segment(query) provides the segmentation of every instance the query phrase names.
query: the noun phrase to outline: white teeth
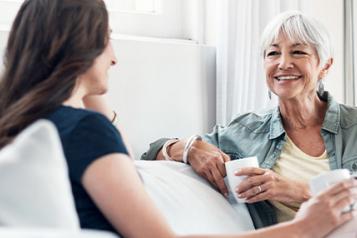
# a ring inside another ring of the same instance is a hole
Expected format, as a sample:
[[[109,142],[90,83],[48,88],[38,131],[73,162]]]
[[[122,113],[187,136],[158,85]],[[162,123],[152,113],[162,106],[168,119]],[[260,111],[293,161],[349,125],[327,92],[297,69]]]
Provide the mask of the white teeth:
[[[299,78],[301,76],[278,76],[280,77],[275,77],[276,79],[280,81],[281,80],[295,80]]]

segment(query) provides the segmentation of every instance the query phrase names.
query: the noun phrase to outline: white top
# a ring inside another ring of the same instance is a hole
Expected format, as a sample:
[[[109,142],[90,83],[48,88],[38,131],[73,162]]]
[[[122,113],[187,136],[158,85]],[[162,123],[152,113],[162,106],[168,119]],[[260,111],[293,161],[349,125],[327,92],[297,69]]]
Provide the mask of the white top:
[[[282,150],[281,154],[272,170],[283,177],[288,178],[292,180],[296,180],[307,183],[315,176],[322,172],[330,170],[328,158],[326,149],[323,154],[317,157],[311,156],[305,153],[295,145],[291,139],[286,135],[286,142]],[[277,214],[278,222],[287,221],[293,219],[295,215],[301,204],[297,203],[286,204],[274,201],[269,201],[274,205],[277,210]]]

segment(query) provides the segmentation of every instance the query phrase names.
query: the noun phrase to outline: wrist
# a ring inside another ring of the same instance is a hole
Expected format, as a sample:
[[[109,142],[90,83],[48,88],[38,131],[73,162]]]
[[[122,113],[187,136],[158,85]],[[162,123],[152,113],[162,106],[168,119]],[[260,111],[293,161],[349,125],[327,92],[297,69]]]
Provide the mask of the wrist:
[[[182,141],[181,140],[177,140],[177,141],[168,146],[167,145],[166,151],[172,161],[182,162],[183,149],[184,145]],[[162,155],[162,159],[164,159],[164,156]],[[163,152],[163,148],[161,151],[161,153]]]
[[[308,184],[302,182],[298,182],[298,187],[299,185],[301,189],[298,190],[298,195],[297,193],[298,198],[298,202],[302,202],[301,203],[306,201],[310,199],[311,195],[310,193],[310,189],[308,185]]]
[[[291,234],[291,237],[296,238],[312,238],[311,233],[310,235],[308,229],[306,229],[306,222],[303,220],[298,220],[294,219],[294,220],[287,222],[286,222],[288,227],[289,233],[289,238]]]
[[[188,157],[187,161],[189,165],[190,164],[190,160],[199,149],[199,146],[198,145],[204,141],[201,140],[195,140],[192,145],[188,153]]]
[[[293,227],[292,229],[297,236],[295,237],[304,238],[316,238],[323,237],[320,232],[315,223],[311,222],[311,220],[307,219],[295,219],[289,222],[293,223],[290,225]]]
[[[196,141],[198,141],[202,140],[202,137],[198,135],[194,135],[190,137],[186,143],[184,147],[184,149],[182,157],[182,161],[187,164],[188,164],[189,154],[189,153],[191,149],[191,148]]]
[[[170,155],[170,154],[169,150],[172,145],[179,141],[176,137],[175,139],[170,139],[165,142],[163,146],[161,151],[164,159],[167,160],[173,160]]]
[[[295,181],[288,179],[285,184],[284,186],[288,200],[289,202],[293,202],[302,203],[306,201],[311,197],[310,192],[309,186],[303,182]]]

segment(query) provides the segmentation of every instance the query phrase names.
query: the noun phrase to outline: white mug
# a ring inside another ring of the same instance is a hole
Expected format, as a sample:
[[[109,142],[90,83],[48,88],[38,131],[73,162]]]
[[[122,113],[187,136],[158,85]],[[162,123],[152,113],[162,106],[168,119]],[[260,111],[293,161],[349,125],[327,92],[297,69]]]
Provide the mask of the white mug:
[[[244,203],[246,199],[239,198],[236,192],[235,193],[236,187],[247,177],[245,176],[236,176],[234,173],[241,168],[250,167],[259,167],[259,163],[258,162],[257,157],[249,157],[245,158],[229,161],[225,163],[226,172],[228,180],[229,189],[233,194],[238,203]]]
[[[339,182],[343,180],[351,178],[351,175],[348,169],[335,169],[337,170],[333,170],[325,172],[312,178],[310,182],[310,186],[311,194],[314,196],[318,194],[318,193]],[[347,212],[353,209],[354,204],[351,204],[351,205],[343,209],[343,212]]]

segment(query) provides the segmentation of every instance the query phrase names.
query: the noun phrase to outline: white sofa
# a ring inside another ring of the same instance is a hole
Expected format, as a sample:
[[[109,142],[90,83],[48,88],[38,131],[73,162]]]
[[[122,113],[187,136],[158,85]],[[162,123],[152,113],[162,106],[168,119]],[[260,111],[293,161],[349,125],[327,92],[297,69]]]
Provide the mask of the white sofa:
[[[61,237],[76,238],[115,238],[116,236],[108,232],[85,230],[80,229],[78,218],[75,209],[67,173],[67,168],[58,135],[54,126],[49,121],[38,121],[25,130],[17,137],[13,143],[3,148],[0,152],[0,237],[23,238],[36,238],[40,237],[57,238]]]
[[[54,125],[48,121],[40,120],[26,129],[17,137],[13,143],[0,150],[0,237],[46,237],[50,238],[67,237],[90,238],[94,237],[103,238],[113,238],[118,236],[110,233],[81,230],[75,210],[67,173],[67,167],[58,135]],[[196,175],[189,166],[179,163],[167,161],[135,161],[136,167],[151,198],[164,215],[171,226],[178,234],[216,233],[238,233],[242,231],[253,229],[253,225],[247,210],[245,206],[227,200],[215,190],[204,180]]]
[[[48,121],[40,120],[22,132],[11,144],[0,150],[0,237],[13,238],[58,238],[62,237],[73,238],[119,238],[114,234],[107,232],[80,229],[68,178],[68,172],[59,137],[53,124]],[[237,204],[232,196],[227,200],[215,190],[203,179],[195,174],[189,165],[168,161],[135,161],[135,165],[147,191],[158,208],[163,214],[174,231],[178,234],[220,234],[227,233],[231,234],[254,229],[251,218],[244,204]],[[331,234],[328,238],[349,238],[356,237],[356,230],[357,220],[355,219]]]
[[[69,181],[67,167],[58,135],[54,125],[48,121],[40,120],[22,132],[11,144],[0,150],[0,237],[13,238],[58,238],[62,237],[75,238],[119,238],[114,234],[107,232],[80,229],[78,218],[75,209]],[[178,234],[210,234],[237,233],[254,229],[252,221],[244,204],[237,204],[232,196],[227,200],[215,190],[203,179],[195,174],[189,165],[168,161],[134,161],[135,165],[147,191],[174,231]],[[357,219],[354,219],[329,236],[329,238],[351,238],[356,236]]]

